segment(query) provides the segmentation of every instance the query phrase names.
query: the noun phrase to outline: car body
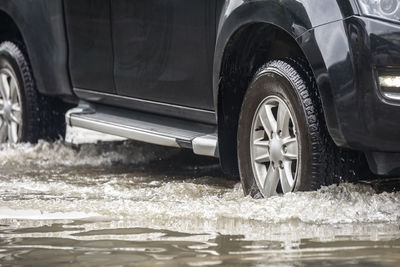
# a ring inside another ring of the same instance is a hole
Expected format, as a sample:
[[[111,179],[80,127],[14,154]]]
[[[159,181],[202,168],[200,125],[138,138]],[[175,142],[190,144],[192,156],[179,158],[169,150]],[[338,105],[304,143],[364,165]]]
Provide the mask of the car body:
[[[42,94],[55,96],[71,103],[85,102],[115,107],[114,116],[121,110],[134,110],[172,119],[171,123],[190,122],[186,129],[200,124],[209,130],[205,136],[217,136],[199,140],[205,147],[197,147],[198,154],[219,156],[224,171],[237,175],[236,139],[237,123],[246,87],[255,71],[265,62],[273,58],[302,57],[306,60],[315,78],[329,135],[337,146],[364,152],[367,157],[370,168],[377,175],[392,175],[400,173],[400,124],[397,119],[400,112],[400,100],[395,97],[387,97],[379,83],[379,77],[385,74],[396,75],[400,67],[400,22],[362,15],[357,0],[203,0],[149,0],[145,1],[123,0],[1,0],[0,5],[0,33],[3,40],[12,39],[20,40],[25,45],[38,91]],[[167,141],[161,143],[150,138],[136,138],[137,134],[128,136],[134,139],[168,145]],[[178,146],[197,149],[193,142],[178,142]]]

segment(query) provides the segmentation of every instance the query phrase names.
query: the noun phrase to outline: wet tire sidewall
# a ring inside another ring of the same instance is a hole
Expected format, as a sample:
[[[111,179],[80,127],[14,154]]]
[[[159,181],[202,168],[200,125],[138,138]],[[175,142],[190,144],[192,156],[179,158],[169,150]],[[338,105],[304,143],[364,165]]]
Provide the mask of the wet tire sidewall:
[[[239,119],[238,136],[237,143],[239,170],[241,180],[243,188],[245,194],[257,198],[262,197],[257,185],[253,171],[251,159],[251,135],[253,119],[260,104],[269,96],[276,96],[283,100],[289,109],[293,119],[296,128],[299,147],[299,157],[297,169],[296,183],[293,191],[304,190],[309,190],[308,177],[311,173],[311,159],[310,142],[306,127],[306,118],[297,92],[287,77],[279,69],[273,68],[269,68],[256,75],[250,84],[244,99]]]

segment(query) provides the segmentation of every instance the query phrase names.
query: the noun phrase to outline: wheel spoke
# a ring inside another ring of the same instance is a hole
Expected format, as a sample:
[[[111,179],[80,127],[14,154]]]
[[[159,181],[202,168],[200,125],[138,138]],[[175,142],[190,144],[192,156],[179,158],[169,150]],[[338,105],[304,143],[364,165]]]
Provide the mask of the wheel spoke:
[[[16,81],[12,78],[11,77],[10,86],[10,97],[11,103],[16,103],[14,104],[18,103],[18,95]]]
[[[281,186],[283,193],[287,193],[292,191],[294,183],[293,175],[291,169],[291,162],[284,162],[283,164],[283,168],[279,168],[279,178],[281,185]]]
[[[17,112],[21,112],[21,108],[19,103],[17,102],[18,103],[14,103],[12,106],[12,111]]]
[[[8,93],[7,89],[8,87],[8,83],[6,74],[2,73],[0,75],[0,93],[3,100],[7,100],[8,98]]]
[[[3,119],[0,124],[0,143],[3,143],[7,141],[8,133],[8,125]]]
[[[18,141],[18,124],[15,122],[11,122],[8,126],[8,139],[10,143],[17,143]]]
[[[3,89],[3,99],[10,99],[10,86],[8,81],[8,77],[5,73],[1,74],[1,86]]]
[[[263,138],[262,138],[255,140],[254,143],[255,146],[266,147],[268,147],[270,143],[268,140],[263,140]]]
[[[285,153],[284,154],[285,159],[290,160],[297,160],[298,158],[298,145],[297,140],[294,136],[293,138],[289,138],[285,139],[283,143],[286,147],[287,148],[287,152]]]
[[[257,163],[265,163],[270,161],[269,148],[269,141],[260,139],[258,139],[254,141],[253,149],[254,157],[254,158]]]
[[[268,152],[262,154],[261,152],[259,156],[256,156],[255,161],[258,163],[266,163],[270,161],[270,157]]]
[[[286,107],[282,104],[280,103],[278,107],[277,116],[277,130],[282,132],[282,137],[286,137],[290,135],[289,128],[290,116],[289,112]]]
[[[275,118],[273,114],[271,108],[273,107],[270,105],[264,105],[260,110],[259,114],[259,118],[263,127],[269,138],[270,139],[272,138],[271,134],[273,133],[271,132],[276,132],[277,128],[277,123]]]
[[[272,164],[271,164],[268,169],[266,179],[265,178],[263,189],[262,188],[265,197],[267,197],[272,196],[277,194],[277,188],[279,181],[279,173],[277,169],[272,166]]]
[[[22,123],[21,122],[21,118],[19,113],[12,113],[10,114],[11,116],[12,121],[18,124]]]
[[[1,119],[4,114],[4,109],[3,111],[4,107],[4,100],[0,98],[0,117]]]
[[[7,132],[8,140],[9,143],[13,143],[13,139],[12,128],[10,123],[9,122],[7,127],[8,133]]]

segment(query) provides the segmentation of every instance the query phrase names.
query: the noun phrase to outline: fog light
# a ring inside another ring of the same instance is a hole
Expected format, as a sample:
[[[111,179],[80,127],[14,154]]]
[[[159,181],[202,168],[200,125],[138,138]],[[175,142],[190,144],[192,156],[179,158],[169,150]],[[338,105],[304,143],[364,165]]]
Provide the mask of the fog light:
[[[400,76],[383,76],[379,77],[380,86],[385,87],[399,87],[400,89]]]
[[[388,98],[393,99],[400,100],[400,76],[380,76],[379,78],[380,88],[383,95]]]

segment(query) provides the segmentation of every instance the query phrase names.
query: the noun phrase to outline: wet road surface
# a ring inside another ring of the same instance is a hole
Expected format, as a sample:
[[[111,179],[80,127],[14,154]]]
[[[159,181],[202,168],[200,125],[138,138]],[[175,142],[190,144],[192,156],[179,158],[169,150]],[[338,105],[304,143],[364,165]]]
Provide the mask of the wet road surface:
[[[140,266],[261,266],[269,265],[282,266],[324,265],[400,266],[400,193],[392,190],[398,183],[347,184],[326,187],[316,192],[305,192],[258,200],[244,197],[237,181],[232,181],[223,176],[215,159],[196,156],[191,152],[125,141],[84,144],[74,148],[60,142],[52,144],[44,142],[38,144],[0,145],[0,265],[79,266],[125,265]]]

